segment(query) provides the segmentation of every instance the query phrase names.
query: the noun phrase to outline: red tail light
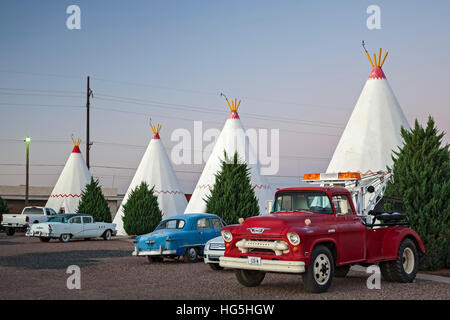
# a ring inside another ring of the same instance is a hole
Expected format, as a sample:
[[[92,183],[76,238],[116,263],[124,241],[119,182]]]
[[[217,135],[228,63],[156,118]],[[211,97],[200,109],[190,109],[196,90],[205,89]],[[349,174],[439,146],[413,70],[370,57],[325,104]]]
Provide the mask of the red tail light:
[[[26,222],[29,222],[29,216],[26,216]]]
[[[3,222],[3,215],[1,215],[1,222]]]

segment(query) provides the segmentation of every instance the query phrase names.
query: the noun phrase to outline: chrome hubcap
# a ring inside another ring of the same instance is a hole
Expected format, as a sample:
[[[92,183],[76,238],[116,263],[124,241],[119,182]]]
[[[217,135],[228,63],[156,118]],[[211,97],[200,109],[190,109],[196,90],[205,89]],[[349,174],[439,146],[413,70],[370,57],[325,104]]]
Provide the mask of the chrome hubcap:
[[[191,248],[189,250],[189,255],[190,259],[195,259],[196,255],[196,253],[195,249]]]
[[[411,249],[409,248],[405,248],[405,249],[402,256],[403,267],[404,271],[408,274],[412,273],[412,272],[414,268],[414,255]]]
[[[319,254],[316,258],[313,265],[314,277],[316,281],[319,285],[324,285],[329,280],[331,273],[331,266],[330,261],[326,255],[324,254]]]

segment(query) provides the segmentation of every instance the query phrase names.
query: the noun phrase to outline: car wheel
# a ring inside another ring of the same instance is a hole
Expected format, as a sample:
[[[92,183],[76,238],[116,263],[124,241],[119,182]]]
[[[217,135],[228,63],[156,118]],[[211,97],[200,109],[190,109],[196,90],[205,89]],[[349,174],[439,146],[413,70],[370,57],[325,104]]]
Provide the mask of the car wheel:
[[[392,280],[399,282],[406,283],[411,282],[415,279],[419,264],[418,253],[415,243],[409,239],[404,239],[400,245],[398,252],[396,261],[391,261],[389,266],[391,273]]]
[[[103,235],[103,239],[106,240],[110,240],[111,238],[111,230],[106,230]]]
[[[336,267],[334,273],[334,277],[336,277],[341,278],[346,277],[350,269],[350,265],[348,265],[344,266]]]
[[[196,248],[192,247],[188,248],[187,248],[185,253],[184,256],[184,261],[190,263],[194,263],[198,261],[198,253]]]
[[[329,249],[325,246],[320,245],[315,247],[312,254],[310,263],[306,271],[303,275],[303,279],[304,285],[306,290],[313,293],[317,293],[326,292],[331,285],[334,274],[334,262],[333,257]]]
[[[236,277],[240,284],[241,284],[247,287],[255,287],[261,284],[265,276],[265,272],[263,272],[255,270],[248,270],[236,269],[235,272]]]
[[[149,262],[152,263],[163,262],[163,257],[155,256],[147,256]]]
[[[15,233],[15,229],[10,227],[8,227],[7,226],[6,231],[7,236],[13,236]]]
[[[66,243],[69,242],[69,241],[71,237],[71,235],[69,234],[61,234],[59,238],[60,242]]]
[[[49,242],[51,238],[49,237],[41,237],[39,238],[41,242]]]
[[[217,263],[208,263],[209,267],[213,270],[218,271],[225,269],[222,267]]]

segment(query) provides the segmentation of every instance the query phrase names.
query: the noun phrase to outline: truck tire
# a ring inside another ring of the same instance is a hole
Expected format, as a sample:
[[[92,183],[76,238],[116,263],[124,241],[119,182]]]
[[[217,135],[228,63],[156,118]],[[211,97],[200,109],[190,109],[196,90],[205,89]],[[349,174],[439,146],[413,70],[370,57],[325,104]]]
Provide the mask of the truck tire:
[[[350,269],[350,265],[346,265],[344,266],[336,267],[335,266],[334,277],[343,278],[347,275]]]
[[[185,253],[183,257],[185,262],[192,263],[194,263],[198,261],[198,253],[196,248],[192,247],[188,248],[187,248]]]
[[[41,242],[49,242],[51,238],[49,237],[41,237],[39,238]]]
[[[111,234],[112,236],[111,230],[106,230],[103,235],[102,234],[103,239],[107,241],[111,239]]]
[[[255,270],[250,270],[236,269],[235,272],[236,277],[239,283],[247,287],[254,287],[259,286],[264,279],[265,277],[265,272],[263,272]]]
[[[390,262],[390,266],[389,266],[392,279],[396,282],[408,283],[413,281],[416,277],[417,272],[419,263],[418,252],[415,243],[410,239],[404,239],[401,243],[398,250],[397,259],[394,261]]]
[[[212,270],[217,271],[223,270],[225,268],[221,267],[218,263],[208,263],[209,266]]]
[[[6,235],[9,236],[13,236],[15,233],[15,228],[10,227],[6,227]]]
[[[386,262],[381,262],[379,265],[381,273],[382,276],[384,280],[389,282],[393,282],[394,280],[392,276],[392,270],[391,266],[392,262],[390,261]]]
[[[313,250],[309,266],[303,274],[303,279],[304,285],[306,290],[313,293],[319,293],[326,292],[329,288],[331,286],[334,274],[334,262],[333,255],[327,247],[322,245],[318,245]]]
[[[163,262],[163,257],[157,256],[147,256],[149,262],[152,263]]]
[[[71,235],[69,234],[61,234],[59,238],[60,242],[65,243],[69,242],[71,237]]]

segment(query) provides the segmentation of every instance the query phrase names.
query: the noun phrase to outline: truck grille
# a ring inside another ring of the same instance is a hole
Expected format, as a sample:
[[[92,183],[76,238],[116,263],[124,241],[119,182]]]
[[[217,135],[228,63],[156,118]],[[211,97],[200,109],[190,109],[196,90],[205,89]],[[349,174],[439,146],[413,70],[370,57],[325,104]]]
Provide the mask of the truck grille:
[[[278,240],[271,240],[241,239],[236,243],[236,247],[243,253],[255,252],[267,254],[274,254],[278,256],[289,253],[289,248],[288,244],[284,241]]]

